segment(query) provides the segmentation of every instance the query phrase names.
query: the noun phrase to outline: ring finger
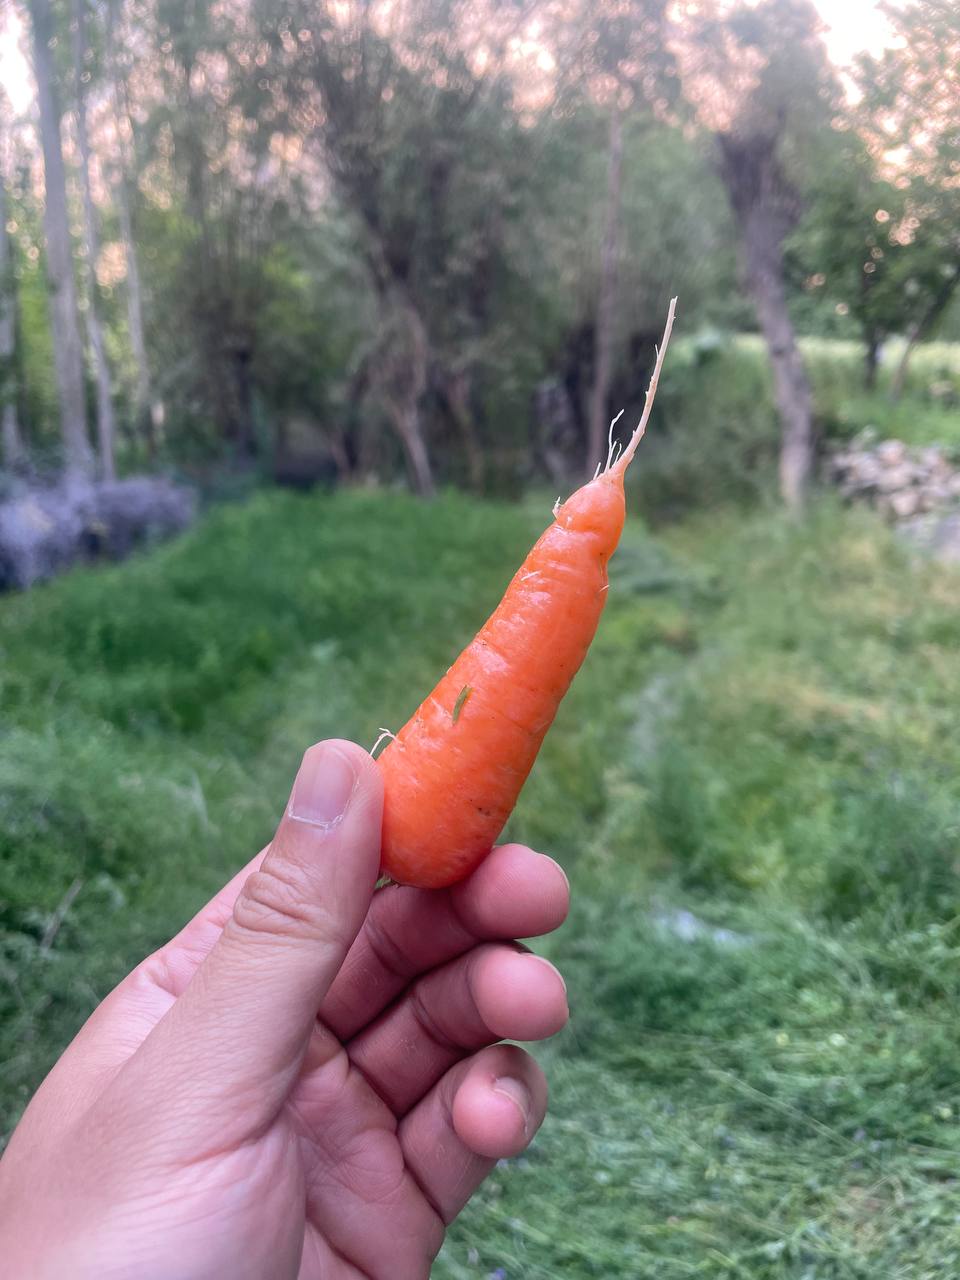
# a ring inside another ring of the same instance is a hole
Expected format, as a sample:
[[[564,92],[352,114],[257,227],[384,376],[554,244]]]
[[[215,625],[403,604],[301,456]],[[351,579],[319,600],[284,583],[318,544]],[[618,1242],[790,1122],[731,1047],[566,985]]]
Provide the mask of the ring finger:
[[[544,1119],[547,1102],[547,1084],[539,1065],[517,1046],[499,1045],[487,1049],[453,1067],[401,1123],[398,1134],[407,1167],[446,1224],[455,1218],[499,1159],[516,1155],[527,1147]]]

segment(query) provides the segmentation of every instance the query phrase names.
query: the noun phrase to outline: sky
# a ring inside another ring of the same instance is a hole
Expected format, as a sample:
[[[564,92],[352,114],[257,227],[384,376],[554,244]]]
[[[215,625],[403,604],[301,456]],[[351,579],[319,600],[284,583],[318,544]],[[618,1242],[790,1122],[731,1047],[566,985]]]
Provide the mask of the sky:
[[[879,10],[879,0],[813,0],[827,29],[824,38],[833,63],[841,67],[847,65],[858,52],[867,51],[875,54],[881,52],[890,34],[889,24]]]
[[[18,16],[11,5],[1,5],[0,10],[0,83],[10,100],[15,113],[24,110],[31,97],[30,70],[20,46],[21,27]]]
[[[879,0],[814,0],[826,26],[825,39],[829,53],[835,64],[843,68],[860,51],[880,52],[889,34],[889,27],[879,11]],[[12,4],[0,4],[0,81],[17,113],[27,108],[32,92],[30,69],[22,50],[21,29],[18,15]]]

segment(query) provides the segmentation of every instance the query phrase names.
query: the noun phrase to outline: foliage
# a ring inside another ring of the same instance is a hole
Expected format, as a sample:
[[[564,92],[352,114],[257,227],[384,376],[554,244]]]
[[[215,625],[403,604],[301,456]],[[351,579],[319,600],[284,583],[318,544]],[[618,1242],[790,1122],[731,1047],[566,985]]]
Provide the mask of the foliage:
[[[734,338],[706,327],[691,338],[682,338],[672,346],[641,463],[630,481],[647,515],[657,521],[734,504],[765,504],[771,492],[778,445],[778,426],[769,366],[762,341],[753,334]],[[881,438],[899,438],[916,445],[939,443],[955,451],[960,445],[960,347],[945,343],[928,343],[917,355],[900,402],[892,403],[888,392],[903,350],[903,343],[892,339],[880,350],[877,387],[873,392],[862,391],[862,349],[857,342],[800,338],[800,347],[812,387],[821,451],[868,428]]]
[[[759,281],[770,281],[759,316],[771,352],[786,349],[770,327],[843,338],[860,332],[873,352],[895,334],[919,334],[947,312],[956,248],[949,68],[935,51],[953,47],[955,22],[935,4],[901,7],[902,47],[860,67],[858,108],[841,103],[808,0],[767,0],[761,5],[703,4],[681,12],[659,0],[535,6],[420,0],[413,4],[212,4],[207,0],[116,0],[86,7],[88,42],[84,87],[103,249],[96,267],[114,386],[122,470],[171,462],[207,479],[226,462],[255,475],[304,480],[322,473],[396,477],[406,459],[424,479],[517,494],[546,464],[551,433],[567,433],[566,456],[581,461],[595,354],[611,103],[623,114],[623,195],[610,404],[636,413],[667,298],[680,293],[682,331],[756,329]],[[58,418],[46,305],[36,148],[29,111],[6,130],[3,164],[17,230],[14,236],[20,419],[35,462],[54,455]],[[56,5],[58,90],[69,114],[76,97],[66,5]],[[777,370],[779,418],[803,417],[803,370],[794,358]],[[768,448],[750,405],[745,430],[763,457],[763,485],[772,485]],[[788,242],[785,274],[780,243],[802,210],[806,216]],[[738,248],[749,288],[740,288],[735,258]]]
[[[791,266],[808,294],[845,315],[850,313],[868,349],[867,389],[877,370],[870,354],[903,324],[904,292],[916,291],[915,275],[929,252],[926,244],[902,244],[899,235],[902,220],[907,216],[903,194],[895,184],[878,178],[871,160],[858,139],[837,138],[835,163],[824,167],[816,181],[816,194],[790,244]]]
[[[924,336],[941,320],[960,283],[960,188],[957,181],[960,164],[960,110],[956,68],[960,45],[960,18],[955,7],[935,0],[921,0],[914,4],[889,4],[885,7],[899,38],[878,57],[861,58],[858,81],[862,96],[856,121],[881,165],[902,196],[903,213],[891,234],[917,263],[906,289],[915,336]]]
[[[695,5],[676,26],[678,61],[686,99],[712,140],[717,163],[737,229],[744,278],[768,352],[781,434],[778,469],[780,493],[785,504],[798,514],[804,505],[814,469],[815,442],[811,388],[799,351],[786,291],[785,242],[801,214],[804,184],[816,164],[831,113],[838,100],[838,85],[819,37],[816,11],[810,0],[765,0],[761,3]]]

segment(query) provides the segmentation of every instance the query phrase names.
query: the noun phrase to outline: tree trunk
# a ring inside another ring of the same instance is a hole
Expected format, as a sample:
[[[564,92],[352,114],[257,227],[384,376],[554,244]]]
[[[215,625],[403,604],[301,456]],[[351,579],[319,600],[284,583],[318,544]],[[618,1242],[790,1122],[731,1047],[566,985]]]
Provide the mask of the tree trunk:
[[[92,469],[92,457],[87,437],[82,346],[80,336],[69,224],[65,175],[60,132],[60,110],[51,42],[54,32],[50,0],[29,0],[32,23],[34,65],[44,165],[44,224],[46,241],[50,315],[66,470],[68,474],[77,477],[89,475]]]
[[[414,305],[398,289],[381,294],[388,319],[375,369],[375,375],[390,421],[404,448],[411,484],[420,497],[433,498],[436,492],[431,464],[421,421],[420,404],[427,385],[428,343],[424,325]]]
[[[251,345],[244,341],[236,341],[228,353],[225,362],[230,373],[233,393],[230,398],[235,405],[232,433],[236,446],[238,461],[248,466],[256,457],[258,449],[254,404],[254,390],[251,366],[252,354]]]
[[[779,475],[781,497],[792,512],[799,513],[804,505],[812,472],[814,443],[812,394],[787,305],[783,258],[783,241],[799,215],[799,203],[780,166],[777,155],[778,135],[764,134],[741,137],[719,133],[720,169],[737,223],[744,274],[757,314],[772,366],[775,400],[781,427]]]
[[[153,459],[157,450],[163,415],[162,405],[153,397],[151,372],[145,336],[143,297],[138,255],[133,234],[130,197],[126,175],[121,171],[114,188],[120,232],[126,266],[126,306],[129,336],[136,377],[134,391],[134,415],[137,426],[143,430],[149,456]]]
[[[470,488],[477,493],[483,493],[485,477],[484,457],[477,435],[476,424],[470,408],[470,374],[464,369],[458,369],[445,377],[443,381],[443,394],[464,449]]]
[[[420,420],[419,406],[414,401],[401,404],[390,404],[390,418],[404,448],[412,487],[418,496],[428,499],[435,497],[436,491],[432,470]]]
[[[812,393],[789,314],[783,275],[782,241],[761,203],[753,212],[742,229],[743,253],[748,287],[755,305],[772,366],[776,404],[781,426],[781,442],[779,472],[781,496],[789,509],[797,513],[803,508],[813,466],[813,414]]]
[[[867,392],[875,392],[877,385],[881,339],[878,333],[872,331],[867,334],[866,339],[864,373],[864,385]]]
[[[611,110],[609,136],[606,223],[602,249],[600,284],[594,340],[594,376],[590,401],[586,466],[587,475],[592,476],[597,465],[605,460],[608,425],[608,400],[611,380],[617,297],[617,274],[620,233],[623,162],[622,120],[619,105],[615,103]]]
[[[16,305],[15,280],[6,223],[7,219],[6,198],[3,173],[0,169],[0,465],[12,470],[22,461],[23,453],[17,410],[17,389],[15,371]]]
[[[136,171],[136,144],[133,158],[127,155],[120,124],[130,121],[129,111],[121,100],[121,78],[117,63],[116,40],[116,23],[118,0],[110,0],[107,11],[107,52],[114,123],[116,128],[119,159],[112,185],[117,209],[120,234],[126,266],[126,305],[129,337],[135,370],[134,415],[137,427],[143,430],[149,457],[155,457],[162,420],[162,405],[153,401],[151,372],[145,336],[143,293],[138,254],[134,237],[129,174]]]
[[[907,331],[904,349],[896,369],[890,390],[890,401],[895,404],[899,402],[905,389],[911,358],[913,353],[921,338],[923,324],[921,319],[913,323]]]
[[[115,423],[110,370],[107,355],[96,275],[96,268],[100,250],[96,208],[93,201],[90,173],[90,149],[87,122],[85,85],[83,80],[87,44],[85,0],[72,0],[72,35],[76,104],[76,124],[79,155],[86,259],[82,278],[86,304],[85,319],[95,372],[98,452],[101,476],[108,481],[115,479]]]
[[[893,403],[899,402],[905,389],[911,358],[916,347],[927,334],[949,305],[960,282],[960,264],[956,264],[946,278],[927,309],[910,327],[906,336],[906,345],[897,367],[891,387],[890,398]]]
[[[3,403],[0,415],[0,463],[6,470],[15,470],[25,460],[20,433],[16,405],[8,399]]]

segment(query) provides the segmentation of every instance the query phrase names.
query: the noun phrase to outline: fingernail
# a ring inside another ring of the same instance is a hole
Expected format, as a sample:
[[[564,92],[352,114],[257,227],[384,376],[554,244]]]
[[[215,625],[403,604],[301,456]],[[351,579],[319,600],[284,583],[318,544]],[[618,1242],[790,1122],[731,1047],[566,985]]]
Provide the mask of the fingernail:
[[[542,965],[545,966],[553,972],[559,980],[565,993],[567,992],[567,986],[562,974],[557,967],[544,957],[530,952],[530,958],[537,961]]]
[[[566,885],[568,892],[570,889],[570,881],[564,869],[558,861],[548,855],[541,855],[554,865],[562,877]]]
[[[323,745],[307,752],[296,778],[287,814],[293,819],[319,826],[329,827],[341,821],[357,783],[357,774],[351,761],[336,747]]]
[[[530,1122],[531,1106],[531,1098],[528,1090],[520,1081],[510,1077],[501,1077],[494,1080],[493,1091],[509,1098],[517,1108],[522,1118],[524,1133],[528,1131]]]

